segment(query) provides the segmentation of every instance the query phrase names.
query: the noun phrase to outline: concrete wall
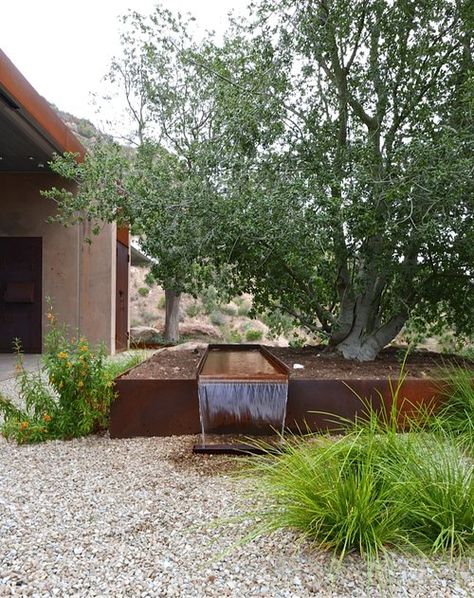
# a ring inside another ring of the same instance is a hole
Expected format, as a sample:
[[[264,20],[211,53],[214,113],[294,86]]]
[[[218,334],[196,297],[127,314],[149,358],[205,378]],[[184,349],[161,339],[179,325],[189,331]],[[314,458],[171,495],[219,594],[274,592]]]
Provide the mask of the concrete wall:
[[[87,224],[66,228],[59,224],[51,224],[45,220],[55,212],[55,204],[40,196],[39,190],[54,186],[64,186],[64,182],[55,175],[49,174],[0,173],[0,236],[37,236],[43,238],[43,312],[47,312],[45,297],[52,297],[57,318],[85,335],[92,343],[103,342],[110,353],[115,351],[115,248],[116,230],[115,225],[105,225],[99,236],[92,238],[92,246],[83,241],[89,232]],[[43,339],[47,326],[47,317],[43,315]]]

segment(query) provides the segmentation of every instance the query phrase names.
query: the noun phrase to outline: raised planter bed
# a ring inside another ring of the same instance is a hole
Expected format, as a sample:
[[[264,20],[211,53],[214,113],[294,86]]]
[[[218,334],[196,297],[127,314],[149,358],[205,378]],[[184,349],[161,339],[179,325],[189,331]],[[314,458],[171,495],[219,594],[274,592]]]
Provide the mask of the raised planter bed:
[[[288,400],[285,427],[295,432],[303,432],[338,428],[337,417],[352,419],[363,412],[364,406],[360,398],[371,402],[377,410],[384,403],[387,409],[391,405],[390,379],[394,385],[400,370],[398,355],[394,350],[385,351],[375,363],[361,364],[322,355],[317,348],[299,350],[267,347],[269,351],[289,368]],[[116,380],[117,397],[111,408],[110,432],[112,437],[119,438],[139,436],[161,436],[197,434],[201,431],[199,412],[197,374],[204,350],[182,351],[169,351],[165,350],[120,376]],[[438,404],[443,395],[443,381],[435,378],[436,369],[454,360],[427,352],[412,354],[407,363],[408,374],[399,393],[399,405],[402,416],[414,411],[421,405],[431,409]],[[225,429],[226,433],[255,433],[252,429]],[[461,361],[461,365],[474,366],[472,362]],[[303,365],[302,369],[292,369],[295,363]],[[213,434],[220,430],[208,430]]]

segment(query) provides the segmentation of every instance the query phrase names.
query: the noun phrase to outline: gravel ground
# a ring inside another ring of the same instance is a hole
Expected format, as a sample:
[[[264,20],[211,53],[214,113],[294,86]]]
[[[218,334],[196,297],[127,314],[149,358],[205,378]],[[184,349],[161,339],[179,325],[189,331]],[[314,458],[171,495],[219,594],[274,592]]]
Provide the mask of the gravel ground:
[[[196,437],[111,440],[105,435],[65,442],[55,441],[40,445],[19,447],[0,438],[0,596],[150,596],[209,597],[402,596],[474,596],[473,572],[467,560],[453,566],[440,562],[435,563],[412,557],[393,556],[369,587],[365,567],[358,557],[352,555],[337,569],[330,557],[303,544],[297,545],[290,533],[282,533],[239,546],[239,541],[249,532],[245,519],[230,524],[223,520],[243,513],[253,506],[242,495],[242,488],[251,483],[236,479],[233,473],[239,466],[239,459],[220,456],[192,456],[191,449]]]

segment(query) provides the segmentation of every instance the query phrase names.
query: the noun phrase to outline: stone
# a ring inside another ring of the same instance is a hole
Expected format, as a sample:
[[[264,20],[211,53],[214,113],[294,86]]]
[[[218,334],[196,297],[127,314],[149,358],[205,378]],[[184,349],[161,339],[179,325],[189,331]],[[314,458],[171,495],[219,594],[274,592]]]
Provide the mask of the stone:
[[[156,342],[157,337],[161,337],[161,333],[155,328],[147,326],[136,326],[130,328],[130,343],[141,343]]]

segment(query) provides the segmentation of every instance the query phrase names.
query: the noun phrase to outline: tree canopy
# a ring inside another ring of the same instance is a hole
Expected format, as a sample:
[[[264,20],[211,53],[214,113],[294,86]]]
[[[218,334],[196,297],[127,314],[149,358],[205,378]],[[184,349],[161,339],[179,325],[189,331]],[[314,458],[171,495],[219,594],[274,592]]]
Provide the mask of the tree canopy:
[[[251,5],[247,23],[235,23],[219,45],[210,38],[195,45],[182,21],[159,9],[148,19],[134,15],[126,42],[126,62],[133,64],[132,88],[147,120],[139,131],[141,147],[129,179],[131,186],[125,194],[118,183],[128,167],[112,157],[107,175],[92,167],[81,176],[97,185],[98,193],[80,184],[76,197],[57,190],[53,194],[64,216],[79,212],[107,218],[130,214],[129,196],[139,208],[144,245],[159,259],[163,282],[187,290],[178,281],[202,280],[209,267],[226,272],[225,284],[229,292],[251,291],[257,309],[284,309],[302,325],[327,337],[329,347],[349,358],[372,359],[410,321],[421,327],[444,323],[460,334],[474,334],[474,236],[473,153],[474,137],[473,4],[466,0],[261,0]],[[53,168],[68,176],[70,165],[59,159]],[[108,162],[99,152],[99,164]]]

